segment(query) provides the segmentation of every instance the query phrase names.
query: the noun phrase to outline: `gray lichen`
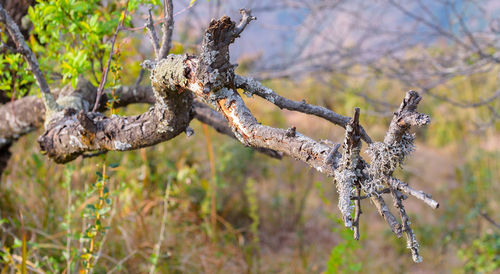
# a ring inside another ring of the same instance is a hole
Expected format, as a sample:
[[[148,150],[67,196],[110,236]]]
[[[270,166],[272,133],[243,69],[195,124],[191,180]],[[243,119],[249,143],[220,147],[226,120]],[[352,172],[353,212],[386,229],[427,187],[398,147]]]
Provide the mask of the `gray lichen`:
[[[382,189],[385,178],[393,172],[398,167],[402,166],[404,159],[415,150],[414,141],[414,135],[407,133],[405,133],[402,137],[400,142],[395,143],[388,145],[385,143],[379,142],[375,142],[370,145],[367,151],[371,159],[370,167],[368,171],[370,175],[371,180],[363,185],[363,189],[366,193],[371,194],[378,190]]]
[[[353,195],[354,185],[360,173],[357,169],[357,166],[360,158],[361,142],[356,146],[351,147],[348,143],[354,130],[351,125],[347,125],[345,138],[342,155],[338,165],[339,166],[334,173],[334,178],[339,196],[338,206],[346,227],[351,228],[353,224],[351,215],[354,208],[351,198]]]
[[[412,258],[415,263],[419,263],[423,261],[423,259],[419,254],[419,244],[414,233],[411,233],[411,237],[407,239],[407,248],[411,250],[412,256]]]
[[[354,207],[351,198],[354,183],[357,177],[353,171],[344,169],[345,170],[336,170],[334,174],[334,178],[336,182],[337,192],[338,190],[339,196],[338,207],[342,215],[342,219],[344,220],[345,226],[351,228],[352,226],[352,220],[351,215],[353,211]]]
[[[151,72],[151,81],[156,102],[155,105],[156,114],[161,122],[158,126],[158,132],[163,133],[174,130],[170,125],[169,125],[164,116],[165,113],[169,113],[169,108],[167,104],[167,98],[172,92],[176,92],[178,86],[185,86],[189,80],[185,76],[186,65],[185,64],[186,56],[170,54],[166,58],[161,60],[156,64]]]
[[[131,144],[126,143],[118,141],[117,139],[115,142],[114,140],[114,145],[116,150],[123,151],[128,149],[132,147]]]
[[[186,57],[182,55],[178,55],[170,54],[166,58],[159,61],[151,72],[151,80],[154,92],[158,99],[160,99],[167,95],[168,91],[174,91],[176,88],[176,86],[185,86],[188,80],[185,76],[185,70],[186,66],[184,62]]]

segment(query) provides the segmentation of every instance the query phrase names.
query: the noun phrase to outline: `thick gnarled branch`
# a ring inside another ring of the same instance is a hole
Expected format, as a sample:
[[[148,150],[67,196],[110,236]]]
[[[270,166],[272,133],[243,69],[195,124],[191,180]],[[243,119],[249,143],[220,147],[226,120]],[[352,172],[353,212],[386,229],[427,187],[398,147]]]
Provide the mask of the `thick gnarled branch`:
[[[373,143],[359,124],[359,108],[352,119],[337,114],[327,109],[289,100],[280,96],[253,80],[235,76],[234,67],[229,61],[229,46],[240,34],[249,22],[254,19],[249,12],[242,10],[242,21],[238,25],[225,16],[218,20],[212,20],[205,34],[199,56],[181,55],[169,55],[154,62],[145,62],[151,70],[152,91],[146,96],[137,96],[134,88],[128,100],[142,100],[155,104],[151,109],[140,115],[128,117],[109,116],[87,111],[91,99],[72,93],[58,98],[58,105],[64,108],[46,120],[46,131],[39,139],[41,149],[57,162],[64,163],[88,151],[117,150],[130,150],[153,145],[170,139],[185,131],[194,116],[226,134],[233,136],[246,146],[265,151],[290,156],[309,165],[327,176],[335,177],[337,182],[342,182],[342,205],[356,201],[355,238],[359,237],[359,220],[362,189],[398,237],[405,233],[415,262],[421,261],[417,242],[402,202],[404,197],[399,191],[406,191],[437,209],[437,203],[430,199],[429,195],[417,193],[407,185],[392,177],[392,173],[414,149],[414,137],[407,132],[411,126],[429,124],[429,116],[415,112],[421,97],[416,92],[410,91],[395,114],[383,143]],[[237,90],[239,86],[247,92],[259,95],[280,107],[319,116],[345,128],[346,132],[342,153],[338,151],[340,144],[329,145],[314,140],[298,132],[295,128],[281,129],[260,124],[246,105]],[[388,186],[401,217],[401,225],[387,207],[382,195],[386,193],[384,185]],[[362,138],[370,144],[371,164],[364,161],[360,155]],[[193,103],[193,96],[211,105],[220,115],[216,116],[205,108]],[[349,227],[353,225],[349,209],[343,211],[340,205],[345,223]],[[102,105],[99,98],[96,106]],[[224,125],[220,116],[226,120]],[[9,126],[13,132],[14,126]]]
[[[169,65],[170,70],[162,70],[166,67],[158,66],[159,69],[153,69],[151,78],[155,100],[155,104],[149,111],[137,116],[125,117],[113,116],[109,118],[94,112],[88,113],[84,110],[70,106],[65,108],[62,114],[46,122],[46,132],[38,139],[42,152],[59,163],[64,163],[72,160],[88,151],[115,150],[121,151],[131,150],[154,145],[168,140],[185,131],[192,118],[192,94],[187,92],[179,92],[175,85],[170,85],[170,81],[165,81],[165,77],[176,77],[179,81],[183,73],[175,74],[175,68],[176,58],[172,57],[161,60]]]

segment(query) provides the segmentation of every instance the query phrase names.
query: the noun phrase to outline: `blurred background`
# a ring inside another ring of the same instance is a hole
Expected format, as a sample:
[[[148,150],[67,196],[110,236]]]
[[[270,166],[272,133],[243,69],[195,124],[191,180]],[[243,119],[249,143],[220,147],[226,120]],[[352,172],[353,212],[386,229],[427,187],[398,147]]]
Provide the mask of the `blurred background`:
[[[209,19],[227,15],[237,22],[240,8],[249,8],[256,18],[230,48],[232,61],[238,64],[237,73],[258,79],[282,96],[326,107],[349,117],[355,107],[361,107],[361,122],[374,141],[382,140],[395,110],[408,90],[413,89],[424,95],[418,111],[431,115],[431,126],[416,130],[416,150],[397,175],[413,187],[432,194],[441,206],[435,211],[411,196],[405,203],[416,235],[421,245],[422,264],[413,263],[404,239],[396,239],[368,200],[363,201],[359,242],[340,222],[336,189],[331,179],[290,158],[272,159],[193,121],[194,136],[181,135],[169,142],[131,152],[111,152],[94,158],[78,159],[67,165],[57,165],[41,155],[36,140],[41,130],[22,137],[10,147],[11,155],[0,181],[0,265],[6,268],[26,256],[31,269],[49,272],[60,272],[81,263],[83,251],[90,240],[95,241],[99,256],[94,268],[95,272],[144,273],[154,264],[157,272],[260,273],[378,272],[499,273],[500,264],[500,2],[472,0],[363,1],[359,0],[276,0],[270,1],[174,0],[174,53],[196,53]],[[125,6],[125,1],[89,1],[79,20],[105,22],[97,40],[103,46],[94,47],[80,43],[86,36],[71,37],[71,32],[45,37],[43,32],[73,26],[57,16],[57,11],[48,12],[33,2],[0,0],[9,12],[19,11],[18,21],[54,87],[75,83],[78,75],[83,75],[97,86],[100,74],[98,64],[109,52],[109,39]],[[117,51],[112,63],[116,66],[107,88],[135,84],[142,60],[152,58],[152,48],[141,27],[147,18],[148,1],[132,1],[126,30],[119,33]],[[343,141],[344,130],[316,117],[279,109],[267,101],[254,97],[244,99],[261,124],[284,128],[294,126],[302,133],[316,139]],[[2,52],[1,103],[37,93],[20,57]],[[100,212],[103,230],[96,236],[84,237],[93,217],[92,205],[104,199],[108,205]],[[148,105],[135,105],[113,111],[121,115],[138,114],[148,109]],[[50,1],[76,11],[82,1]],[[106,183],[106,194],[99,193],[99,183]],[[85,56],[81,64],[76,61],[80,52]],[[154,18],[160,18],[160,8],[155,8]],[[57,43],[66,43],[66,50],[61,51]],[[143,78],[141,84],[149,85],[148,77]],[[2,41],[8,40],[2,28]]]

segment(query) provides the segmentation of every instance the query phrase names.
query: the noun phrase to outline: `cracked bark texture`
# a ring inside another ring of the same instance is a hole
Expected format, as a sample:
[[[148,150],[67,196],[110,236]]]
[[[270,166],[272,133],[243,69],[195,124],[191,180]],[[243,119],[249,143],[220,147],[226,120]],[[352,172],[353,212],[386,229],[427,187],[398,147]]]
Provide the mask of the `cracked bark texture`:
[[[5,117],[0,123],[0,140],[4,140],[4,146],[42,123],[45,117],[45,131],[38,141],[42,152],[58,163],[67,163],[85,152],[115,150],[121,151],[138,149],[169,140],[186,130],[194,117],[213,127],[219,132],[236,138],[243,144],[275,157],[286,155],[305,163],[326,175],[337,178],[337,184],[341,181],[336,174],[351,174],[350,182],[342,193],[344,202],[356,201],[355,238],[359,238],[359,219],[362,189],[386,221],[393,232],[400,238],[403,232],[407,235],[408,245],[416,262],[421,261],[415,236],[411,230],[410,223],[402,202],[404,196],[398,191],[405,191],[437,209],[437,202],[433,202],[429,195],[414,190],[405,183],[392,177],[393,170],[399,166],[413,148],[413,137],[409,139],[408,131],[411,126],[427,125],[430,121],[428,116],[415,112],[421,97],[415,92],[410,90],[395,114],[383,143],[374,143],[359,124],[359,108],[353,118],[345,117],[325,108],[289,100],[264,87],[257,81],[235,75],[234,66],[229,61],[229,46],[254,18],[249,11],[241,10],[242,17],[238,25],[226,16],[211,22],[205,34],[199,56],[171,55],[144,63],[151,71],[151,88],[122,88],[118,93],[121,97],[117,107],[136,102],[146,102],[154,105],[141,115],[125,117],[115,116],[107,117],[98,112],[88,112],[96,93],[95,88],[83,81],[78,89],[65,89],[49,94],[58,98],[53,109],[50,104],[34,97],[25,98],[0,107],[0,117]],[[256,94],[280,107],[318,116],[347,129],[342,153],[338,151],[341,144],[332,142],[319,142],[300,133],[293,127],[282,129],[260,124],[238,93],[236,88],[243,88],[248,94]],[[400,214],[402,226],[390,211],[381,195],[391,193]],[[369,165],[359,154],[362,139],[368,143],[372,154],[372,160]],[[37,104],[41,106],[30,110],[34,117],[27,117],[22,110]],[[96,105],[98,110],[102,110],[105,104],[102,96]],[[350,228],[352,220],[346,218],[348,212],[343,212],[346,223]],[[194,100],[194,97],[212,106],[214,110]],[[390,188],[379,189],[379,184]]]
[[[156,99],[155,105],[146,112],[137,116],[123,117],[117,116],[107,117],[98,113],[85,111],[85,101],[82,96],[78,102],[82,102],[79,107],[72,102],[61,114],[57,115],[47,123],[45,132],[38,140],[42,153],[45,153],[57,163],[65,163],[72,160],[88,151],[114,150],[121,151],[132,150],[153,145],[173,138],[179,134],[184,132],[192,118],[192,93],[179,91],[164,79],[170,79],[168,73],[175,70],[162,71],[166,67],[175,67],[176,60],[163,59],[169,64],[164,67],[160,66],[153,70],[151,78],[153,89]]]

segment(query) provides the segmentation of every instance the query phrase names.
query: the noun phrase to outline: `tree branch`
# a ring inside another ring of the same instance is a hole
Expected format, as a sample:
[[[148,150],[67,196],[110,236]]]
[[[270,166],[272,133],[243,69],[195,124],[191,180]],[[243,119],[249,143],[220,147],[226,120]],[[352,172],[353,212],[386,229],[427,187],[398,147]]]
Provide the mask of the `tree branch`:
[[[149,16],[146,22],[145,26],[147,30],[148,35],[150,39],[150,41],[153,47],[153,49],[158,60],[160,49],[159,39],[158,38],[153,21],[152,10],[153,9],[149,8],[148,11]]]
[[[158,59],[162,59],[166,57],[171,49],[172,41],[172,36],[174,27],[173,12],[173,7],[172,0],[163,0],[163,28],[162,27],[163,33],[161,47],[159,51]]]
[[[392,188],[396,190],[400,190],[421,200],[431,207],[431,208],[435,209],[439,208],[439,203],[436,201],[432,199],[431,195],[424,193],[426,192],[416,190],[409,186],[408,184],[401,181],[395,178],[391,177],[387,179],[388,183],[391,187]]]
[[[253,78],[236,75],[235,78],[235,83],[236,87],[245,90],[247,94],[254,94],[274,104],[280,108],[314,115],[322,118],[335,124],[345,128],[350,119],[349,117],[343,116],[323,107],[307,104],[304,100],[300,102],[288,99],[279,95],[269,88],[263,86],[260,82],[253,79]],[[369,144],[373,142],[371,139],[362,127],[360,128],[362,139]]]
[[[111,39],[111,47],[106,66],[103,72],[103,73],[97,92],[97,98],[101,98],[104,87],[107,81],[107,77],[109,72],[112,59],[112,58],[114,54],[114,48],[115,44],[118,34],[123,27],[125,20],[127,16],[128,8],[129,1],[127,1],[125,7],[123,17],[116,28],[115,32]],[[93,112],[97,111],[98,105],[98,101],[100,101],[96,99],[95,101],[96,101],[92,110]]]
[[[410,225],[411,223],[408,215],[407,214],[402,202],[402,197],[401,193],[397,190],[390,190],[394,200],[394,206],[399,210],[402,223],[402,229],[406,236],[407,240],[407,246],[410,250],[412,254],[413,261],[419,264],[423,260],[419,253],[419,244],[412,229]]]
[[[16,45],[18,51],[22,53],[26,60],[28,64],[29,69],[33,74],[42,94],[43,101],[49,113],[52,111],[56,111],[61,110],[55,102],[53,97],[50,92],[50,89],[44,76],[39,66],[37,59],[35,55],[27,45],[25,40],[16,23],[12,19],[0,3],[0,22],[4,23],[4,24],[12,39]]]
[[[359,231],[359,227],[360,215],[362,214],[361,205],[361,188],[360,186],[356,186],[356,196],[354,197],[358,198],[354,200],[355,208],[355,216],[353,224],[354,230],[354,238],[355,240],[359,240],[360,235]]]
[[[338,206],[343,216],[343,219],[346,227],[351,228],[353,224],[351,216],[352,215],[351,194],[356,183],[359,183],[358,174],[360,173],[356,171],[360,158],[361,145],[359,120],[360,110],[359,108],[355,108],[354,117],[350,120],[346,126],[345,137],[343,145],[343,151],[342,156],[339,162],[339,166],[335,173],[334,178],[339,196]]]
[[[19,29],[19,28],[6,11],[0,3],[0,20],[5,26],[11,37],[16,45],[17,49],[22,53],[26,60],[30,69],[31,70],[40,89],[42,93],[50,93],[50,89],[42,72],[41,71],[36,57],[26,43],[24,38]]]
[[[231,137],[236,139],[236,137],[229,126],[227,122],[224,118],[220,113],[215,111],[207,105],[197,101],[194,101],[193,103],[195,115],[194,117],[201,122],[210,126],[220,133]],[[282,159],[282,154],[274,150],[262,148],[253,148],[256,150],[273,158]]]
[[[269,152],[288,155],[309,165],[325,175],[335,177],[337,184],[341,183],[342,214],[347,227],[352,225],[348,208],[344,207],[344,203],[350,206],[352,199],[358,204],[355,222],[355,237],[359,238],[359,222],[361,193],[358,188],[355,198],[351,194],[354,187],[359,187],[368,195],[380,214],[398,238],[405,232],[415,262],[421,261],[417,243],[402,203],[403,196],[399,189],[416,196],[436,208],[438,203],[431,202],[430,197],[416,193],[406,184],[390,179],[394,170],[414,148],[412,135],[408,133],[410,126],[428,124],[430,120],[427,115],[417,113],[416,108],[421,98],[415,91],[408,92],[390,125],[383,143],[373,143],[366,134],[365,139],[370,145],[369,150],[373,159],[369,165],[360,155],[362,130],[359,124],[359,109],[355,109],[353,118],[344,117],[323,108],[295,102],[279,96],[259,83],[235,76],[234,65],[230,64],[229,46],[252,19],[249,12],[244,11],[242,21],[237,25],[226,16],[211,22],[205,34],[199,56],[181,55],[171,55],[150,64],[152,92],[139,96],[137,87],[128,90],[120,100],[120,104],[141,100],[155,104],[152,108],[141,115],[126,117],[113,116],[109,118],[94,112],[87,112],[86,108],[93,99],[85,94],[96,94],[91,92],[61,92],[58,103],[63,109],[46,121],[46,131],[38,140],[42,151],[57,162],[64,163],[86,152],[114,150],[130,150],[153,145],[170,139],[185,131],[194,116],[226,134],[231,134],[245,145],[257,149],[264,149]],[[333,120],[346,129],[342,153],[338,152],[340,144],[324,144],[301,134],[293,127],[286,129],[275,128],[260,124],[245,104],[237,90],[238,85],[248,92],[256,94],[260,91],[269,100],[281,101],[278,105]],[[389,210],[383,198],[383,184],[388,185],[401,216],[403,227]],[[213,110],[193,102],[193,96],[214,107],[220,114],[215,115]],[[101,96],[95,104],[99,108],[104,105]],[[5,108],[0,107],[0,116]],[[16,126],[17,132],[23,126]],[[227,122],[222,124],[222,117]],[[9,131],[15,126],[8,126]]]

